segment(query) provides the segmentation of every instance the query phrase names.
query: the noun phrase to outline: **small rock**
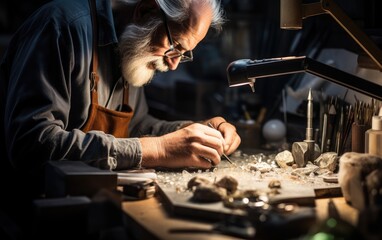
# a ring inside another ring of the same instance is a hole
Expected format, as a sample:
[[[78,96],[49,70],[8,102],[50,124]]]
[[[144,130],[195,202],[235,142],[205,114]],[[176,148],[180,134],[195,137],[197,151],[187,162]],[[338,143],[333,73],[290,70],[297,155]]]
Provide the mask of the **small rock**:
[[[292,154],[293,153],[287,150],[285,150],[279,153],[275,156],[275,159],[279,167],[284,168],[286,168],[293,165],[294,161],[294,159]]]

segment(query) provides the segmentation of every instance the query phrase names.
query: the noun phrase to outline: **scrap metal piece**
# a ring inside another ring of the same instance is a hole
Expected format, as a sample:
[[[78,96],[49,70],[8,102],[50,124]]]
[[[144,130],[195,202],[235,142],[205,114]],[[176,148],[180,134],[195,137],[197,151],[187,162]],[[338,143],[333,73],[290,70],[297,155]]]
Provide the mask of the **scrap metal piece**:
[[[299,166],[297,167],[305,167],[306,165],[309,161],[314,162],[315,159],[320,156],[320,149],[318,145],[316,144],[314,144],[314,150],[313,157],[311,157],[311,153],[307,150],[309,146],[307,142],[294,142],[292,145],[292,154],[294,158],[295,163]]]
[[[156,188],[155,181],[151,179],[147,178],[138,178],[130,180],[132,181],[123,185],[122,184],[123,189],[123,193],[125,196],[137,199],[145,199],[150,198],[154,196],[156,192]]]

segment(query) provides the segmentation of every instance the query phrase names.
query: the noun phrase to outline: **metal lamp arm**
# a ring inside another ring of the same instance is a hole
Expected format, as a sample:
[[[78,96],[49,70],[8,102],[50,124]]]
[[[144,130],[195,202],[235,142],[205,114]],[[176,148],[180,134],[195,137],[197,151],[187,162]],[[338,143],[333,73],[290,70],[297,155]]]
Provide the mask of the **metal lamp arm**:
[[[353,39],[366,53],[376,65],[375,68],[382,70],[382,51],[341,9],[333,0],[321,0],[315,3],[302,4],[302,0],[280,0],[280,28],[285,29],[302,29],[302,20],[309,17],[324,14],[330,14],[334,19]]]

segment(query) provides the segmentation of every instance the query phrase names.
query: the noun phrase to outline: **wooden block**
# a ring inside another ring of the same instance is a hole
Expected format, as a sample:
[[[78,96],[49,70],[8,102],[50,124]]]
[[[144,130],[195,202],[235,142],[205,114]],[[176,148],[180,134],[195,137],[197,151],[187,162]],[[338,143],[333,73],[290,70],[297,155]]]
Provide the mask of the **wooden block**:
[[[66,160],[62,161],[53,161],[48,163],[46,167],[45,182],[46,197],[84,196],[91,197],[101,189],[114,190],[117,188],[117,173],[114,172],[93,167],[83,162],[77,161],[69,161]]]

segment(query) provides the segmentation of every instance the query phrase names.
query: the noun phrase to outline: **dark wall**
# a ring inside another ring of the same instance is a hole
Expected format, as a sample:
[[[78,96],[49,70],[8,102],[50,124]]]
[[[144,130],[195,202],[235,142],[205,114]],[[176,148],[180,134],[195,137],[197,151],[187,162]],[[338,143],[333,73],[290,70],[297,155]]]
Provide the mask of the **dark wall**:
[[[193,117],[197,111],[199,117],[207,117],[218,114],[224,115],[229,119],[243,118],[242,106],[245,105],[255,117],[260,107],[264,106],[268,109],[272,109],[277,103],[281,91],[285,85],[296,80],[294,76],[282,77],[268,81],[256,81],[256,92],[252,93],[248,87],[229,89],[227,85],[226,68],[230,62],[241,58],[260,59],[274,57],[294,55],[307,55],[313,57],[318,56],[322,48],[344,48],[354,52],[361,52],[360,48],[336,22],[328,15],[322,15],[308,18],[303,21],[303,29],[299,31],[283,30],[279,27],[279,0],[221,0],[226,12],[227,20],[222,33],[217,36],[211,33],[194,51],[194,61],[183,66],[175,74],[156,79],[147,87],[149,103],[153,113],[162,118],[172,119],[180,117],[185,118]],[[382,0],[334,0],[348,16],[370,36],[380,42],[382,34]],[[48,0],[2,0],[0,4],[0,55],[12,34],[32,12]],[[188,99],[187,105],[192,111],[182,106],[182,97]],[[188,80],[188,84],[175,84],[180,80]],[[318,1],[316,0],[303,0],[304,4]],[[184,88],[193,90],[190,92],[182,92]],[[203,107],[203,111],[194,110]]]
[[[22,23],[31,13],[44,3],[50,0],[4,0],[0,2],[0,34],[12,34]]]

